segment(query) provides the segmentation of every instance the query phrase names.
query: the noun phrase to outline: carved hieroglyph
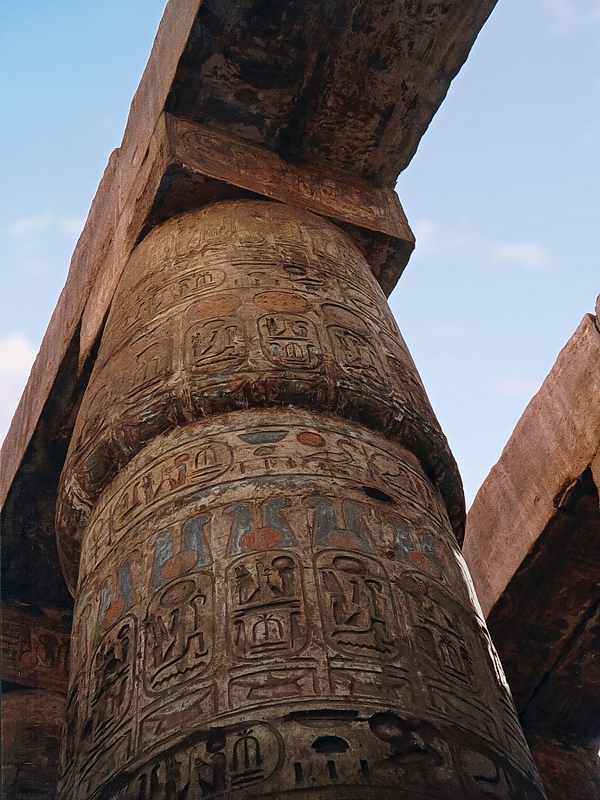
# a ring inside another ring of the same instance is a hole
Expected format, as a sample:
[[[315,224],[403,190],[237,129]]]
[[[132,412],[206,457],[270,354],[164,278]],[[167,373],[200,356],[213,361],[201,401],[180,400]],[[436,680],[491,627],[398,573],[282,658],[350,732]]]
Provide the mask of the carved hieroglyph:
[[[281,205],[246,201],[219,204],[163,225],[141,243],[126,271],[107,326],[63,474],[58,518],[64,562],[73,579],[79,569],[61,789],[64,800],[195,800],[202,797],[437,798],[541,798],[510,697],[482,619],[475,610],[449,517],[460,518],[452,463],[407,350],[364,259],[339,230],[313,216]],[[442,491],[424,473],[425,463]]]
[[[150,233],[137,248],[125,271],[110,315],[94,372],[79,416],[65,470],[61,524],[72,531],[60,544],[68,581],[75,584],[79,533],[99,492],[127,461],[156,435],[197,418],[236,409],[288,404],[336,413],[389,434],[416,452],[442,491],[454,528],[460,532],[463,520],[462,498],[456,467],[427,400],[421,381],[381,290],[358,248],[338,228],[311,214],[272,202],[221,202],[173,220]]]

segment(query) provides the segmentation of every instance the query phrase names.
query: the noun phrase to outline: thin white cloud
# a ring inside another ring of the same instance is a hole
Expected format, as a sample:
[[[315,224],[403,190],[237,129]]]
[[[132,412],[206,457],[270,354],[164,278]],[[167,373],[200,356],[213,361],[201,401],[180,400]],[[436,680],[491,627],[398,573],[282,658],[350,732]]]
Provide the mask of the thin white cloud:
[[[416,240],[416,254],[422,255],[434,249],[434,237],[437,226],[433,221],[424,219],[416,222],[413,227]]]
[[[77,217],[61,217],[58,221],[60,231],[69,236],[78,236],[82,230],[85,220]]]
[[[473,244],[478,238],[467,219],[460,219],[452,225],[447,224],[429,219],[421,219],[412,224],[416,239],[416,246],[414,257],[429,256],[434,253],[454,251]]]
[[[0,338],[0,442],[4,439],[14,412],[26,383],[32,365],[36,355],[36,348],[22,333],[16,332]]]
[[[539,387],[534,380],[522,375],[515,371],[499,373],[493,374],[490,379],[490,388],[496,393],[508,398],[529,400]]]
[[[542,0],[542,6],[549,17],[551,25],[550,32],[556,34],[565,34],[574,32],[600,23],[600,0]]]
[[[82,228],[84,221],[78,218],[65,216],[54,216],[48,213],[44,213],[34,216],[15,220],[6,227],[9,243],[9,256],[13,268],[32,274],[40,274],[47,270],[51,261],[51,251],[58,241],[75,238]]]
[[[14,239],[18,241],[30,241],[31,237],[35,237],[48,230],[52,223],[52,218],[47,214],[43,214],[36,217],[23,218],[15,221],[8,226],[9,235]]]
[[[492,256],[497,260],[510,261],[528,269],[543,269],[548,263],[550,259],[548,250],[539,244],[534,242],[506,242],[493,245],[491,249]]]

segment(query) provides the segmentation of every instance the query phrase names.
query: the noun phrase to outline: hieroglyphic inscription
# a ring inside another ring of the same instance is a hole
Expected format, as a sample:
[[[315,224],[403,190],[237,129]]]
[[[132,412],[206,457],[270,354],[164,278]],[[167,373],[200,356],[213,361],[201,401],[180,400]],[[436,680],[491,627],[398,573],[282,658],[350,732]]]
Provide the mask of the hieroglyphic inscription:
[[[82,740],[86,749],[92,749],[115,728],[123,722],[132,700],[132,688],[135,657],[138,645],[137,640],[136,620],[132,617],[126,617],[117,623],[103,638],[93,657],[89,706],[88,716],[82,732]]]
[[[394,617],[389,581],[379,564],[371,558],[339,552],[326,551],[318,556],[316,566],[318,572],[324,632],[326,639],[336,650],[350,654],[387,660],[392,658],[397,654],[399,643]]]
[[[67,503],[58,515],[70,529],[80,526],[106,481],[152,438],[191,419],[253,406],[299,404],[363,420],[402,439],[405,426],[399,424],[410,406],[413,423],[421,426],[422,437],[406,436],[411,447],[427,440],[450,471],[454,468],[441,436],[430,436],[437,428],[415,368],[365,258],[341,231],[307,213],[264,202],[227,202],[181,217],[150,233],[137,249],[123,277],[76,428],[66,468],[71,477],[64,494]]]
[[[135,526],[142,525],[140,536],[144,536],[143,520],[156,519],[157,510],[196,493],[216,481],[235,482],[258,478],[263,475],[287,476],[294,471],[330,479],[343,478],[359,489],[362,500],[368,499],[363,487],[380,486],[383,492],[402,500],[404,515],[419,534],[442,535],[447,525],[440,500],[409,453],[363,430],[360,437],[348,437],[346,429],[323,419],[316,430],[311,415],[281,410],[269,414],[269,423],[248,428],[243,412],[229,415],[227,424],[203,425],[201,443],[191,427],[149,446],[135,468],[127,468],[107,493],[105,506],[90,519],[90,533],[84,544],[83,557],[87,570],[92,568]],[[316,493],[305,501],[320,542],[326,546],[374,551],[368,524],[361,503]],[[232,526],[231,555],[259,549],[263,540],[278,545],[290,546],[293,539],[288,519],[286,493],[257,504],[243,505],[230,509],[227,525]],[[428,558],[426,553],[401,535],[402,523],[396,521],[391,506],[374,504],[383,512],[388,507],[387,521],[376,522],[375,534],[410,559]],[[201,526],[202,511],[194,525]],[[199,539],[206,548],[205,533]],[[411,547],[416,555],[408,555]]]
[[[102,800],[131,800],[155,800],[161,798],[176,800],[187,797],[199,800],[203,797],[224,796],[224,792],[253,786],[270,778],[281,765],[284,753],[281,737],[271,725],[261,721],[251,723],[232,725],[206,731],[199,742],[167,751],[131,776],[107,784],[99,796]]]
[[[231,646],[235,655],[241,658],[263,659],[297,652],[305,643],[307,629],[300,573],[300,566],[295,558],[285,551],[274,551],[270,549],[263,554],[246,557],[234,561],[230,567],[228,579],[230,608],[229,617]]]
[[[349,427],[335,418],[294,410],[271,410],[261,416],[239,411],[209,423],[198,423],[154,441],[116,479],[92,519],[89,532],[111,530],[110,545],[84,546],[85,577],[80,584],[81,612],[97,622],[95,645],[83,644],[81,652],[98,675],[106,671],[106,698],[80,680],[69,707],[89,708],[81,720],[75,711],[69,717],[71,767],[91,776],[92,757],[129,729],[118,699],[131,678],[117,644],[130,636],[123,627],[134,615],[138,621],[139,673],[130,692],[136,711],[136,746],[121,761],[138,764],[144,748],[177,747],[183,729],[193,735],[236,714],[286,713],[307,703],[376,704],[376,709],[402,706],[418,717],[425,702],[433,718],[450,726],[458,715],[482,738],[497,738],[507,713],[484,686],[490,671],[484,643],[478,639],[480,621],[465,619],[469,593],[454,586],[462,578],[451,535],[435,502],[435,493],[410,453],[359,426]],[[301,780],[293,776],[292,785],[335,785],[355,772],[390,786],[397,780],[427,785],[424,774],[406,773],[399,756],[383,762],[368,755],[335,758],[332,768],[295,756]],[[223,771],[223,747],[211,753],[201,749],[194,785],[198,797],[233,791],[238,784]],[[152,761],[156,769],[140,772],[136,792],[166,785],[167,763]],[[113,712],[113,723],[93,714],[104,698]],[[329,747],[320,727],[305,746]],[[181,792],[188,784],[188,773],[182,767],[175,784]],[[120,771],[117,764],[103,773],[108,781]],[[123,515],[124,497],[128,497],[130,511]],[[78,750],[85,755],[80,767],[75,759]]]
[[[279,313],[275,315],[270,315],[260,318],[258,322],[258,328],[261,339],[262,350],[267,359],[278,367],[310,370],[316,368],[322,360],[322,354],[318,337],[314,323],[309,320],[296,315]]]
[[[83,540],[74,631],[77,639],[68,706],[61,795],[67,800],[187,800],[310,793],[330,798],[362,786],[374,800],[389,800],[407,789],[422,796],[458,798],[473,786],[480,763],[482,787],[509,774],[498,763],[514,764],[510,715],[465,581],[445,506],[461,505],[451,460],[409,356],[364,257],[341,230],[305,212],[266,202],[236,201],[214,205],[169,221],[144,237],[123,275],[79,416],[61,484],[58,514],[67,571],[74,586],[79,540]],[[460,760],[447,741],[455,727],[475,755],[482,740],[490,757]],[[428,474],[452,488],[444,500]]]
[[[68,661],[70,638],[65,625],[36,610],[35,616],[25,609],[17,610],[6,605],[2,612],[2,672],[4,680],[32,687],[52,689],[65,694],[67,689]]]
[[[197,323],[188,330],[186,336],[187,343],[185,349],[190,369],[209,373],[230,370],[238,366],[244,361],[246,349],[246,342],[242,326],[235,317],[210,319]]]
[[[209,664],[213,654],[212,633],[214,621],[213,588],[210,576],[201,573],[183,577],[171,582],[154,596],[150,604],[144,625],[146,632],[146,662],[144,672],[148,691],[161,691],[173,685],[191,680],[204,672]]]

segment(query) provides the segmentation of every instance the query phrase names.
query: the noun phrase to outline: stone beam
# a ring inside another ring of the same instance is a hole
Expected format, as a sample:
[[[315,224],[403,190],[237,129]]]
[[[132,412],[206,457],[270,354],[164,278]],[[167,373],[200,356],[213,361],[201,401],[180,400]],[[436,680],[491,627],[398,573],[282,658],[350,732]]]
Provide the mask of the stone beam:
[[[586,315],[575,333],[561,352],[551,372],[524,412],[499,460],[480,489],[469,512],[463,554],[469,566],[484,613],[488,615],[505,593],[517,571],[562,506],[570,490],[587,468],[591,469],[597,483],[600,445],[600,336],[598,316]]]
[[[383,7],[378,3],[338,3],[316,8],[314,3],[276,5],[245,0],[232,6],[219,0],[202,4],[199,0],[169,0],[147,68],[135,96],[121,147],[112,155],[72,260],[69,275],[3,448],[0,463],[0,502],[4,502],[29,446],[35,448],[34,435],[70,347],[76,342],[82,376],[106,315],[118,273],[149,220],[157,190],[167,172],[163,122],[164,111],[258,145],[292,163],[309,163],[313,169],[325,167],[371,181],[374,185],[391,189],[399,172],[409,163],[423,134],[497,0],[456,0],[433,4],[394,2]],[[395,263],[381,279],[389,293],[404,267],[411,248],[382,255],[387,243],[378,241],[371,268],[384,273],[384,262]],[[265,25],[264,14],[268,4],[270,22]],[[364,246],[372,247],[376,234]]]
[[[519,715],[550,800],[569,800],[576,784],[579,798],[598,797],[600,782],[597,753],[600,742],[600,676],[596,662],[600,613],[600,509],[598,500],[600,483],[600,336],[597,317],[588,315],[561,353],[551,373],[523,415],[501,457],[478,494],[468,516],[464,552],[495,643],[507,675]]]

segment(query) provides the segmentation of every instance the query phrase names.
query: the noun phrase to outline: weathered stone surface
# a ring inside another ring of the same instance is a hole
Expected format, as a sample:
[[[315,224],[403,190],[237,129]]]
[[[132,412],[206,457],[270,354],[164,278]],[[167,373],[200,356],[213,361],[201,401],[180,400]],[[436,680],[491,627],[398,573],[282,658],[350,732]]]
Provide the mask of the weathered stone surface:
[[[547,735],[536,736],[532,734],[530,741],[533,755],[543,778],[548,800],[597,800],[600,783],[600,760],[597,747],[587,749],[583,747],[554,740]]]
[[[355,798],[358,792],[372,798],[542,798],[500,664],[478,611],[448,515],[460,520],[460,483],[412,362],[366,260],[347,235],[320,217],[280,204],[246,200],[216,204],[171,221],[151,232],[136,250],[121,280],[80,412],[61,481],[58,526],[63,562],[73,584],[79,570],[61,790],[65,800],[227,797]]]
[[[58,518],[61,529],[71,532],[61,539],[64,566],[72,583],[77,561],[77,531],[106,482],[155,435],[190,420],[241,408],[288,404],[330,411],[386,432],[415,452],[439,484],[458,535],[462,534],[462,496],[456,467],[430,407],[416,369],[366,260],[347,235],[318,217],[283,204],[243,201],[215,204],[176,219],[151,232],[135,251],[119,288],[87,394],[82,405],[65,471],[67,477]]]
[[[479,598],[486,616],[501,596],[539,536],[556,514],[568,489],[596,459],[600,448],[600,336],[597,317],[586,315],[575,334],[561,352],[553,369],[525,411],[497,463],[479,491],[469,512],[463,552],[474,580]]]
[[[332,165],[390,187],[411,159],[430,120],[444,98],[451,81],[465,61],[475,37],[495,5],[495,0],[428,2],[410,0],[324,3],[240,0],[233,5],[222,0],[205,0],[200,8],[166,104],[169,113],[225,130],[284,154],[288,159]]]
[[[2,693],[2,797],[6,800],[55,800],[58,758],[65,711],[65,695],[37,689],[21,689]]]
[[[152,797],[150,785],[188,787],[190,796],[265,797],[284,791],[295,797],[318,786],[320,798],[354,797],[358,786],[369,787],[372,798],[413,797],[416,791],[442,797],[538,797],[519,774],[527,759],[519,726],[482,621],[472,606],[459,555],[442,502],[410,453],[361,427],[309,412],[274,410],[237,412],[157,437],[116,478],[99,499],[85,531],[77,604],[64,791],[65,797]]]
[[[600,793],[597,752],[600,742],[600,675],[598,671],[600,584],[600,524],[598,455],[600,451],[600,336],[597,317],[587,316],[558,358],[555,367],[526,410],[501,457],[478,494],[469,515],[464,550],[494,640],[507,673],[520,718],[551,800],[597,797]]]
[[[57,610],[11,606],[5,603],[2,609],[2,680],[22,686],[48,689],[66,694],[68,677],[70,630],[70,619]]]
[[[581,743],[588,743],[600,734],[600,682],[594,663],[599,645],[597,638],[598,588],[600,584],[600,509],[598,505],[598,492],[588,470],[571,488],[551,522],[540,534],[535,545],[488,616],[488,623],[499,648],[504,666],[511,678],[511,687],[517,707],[527,727],[543,725],[558,731]]]

